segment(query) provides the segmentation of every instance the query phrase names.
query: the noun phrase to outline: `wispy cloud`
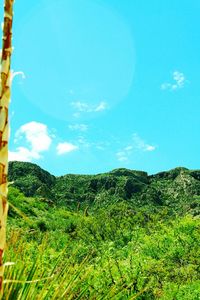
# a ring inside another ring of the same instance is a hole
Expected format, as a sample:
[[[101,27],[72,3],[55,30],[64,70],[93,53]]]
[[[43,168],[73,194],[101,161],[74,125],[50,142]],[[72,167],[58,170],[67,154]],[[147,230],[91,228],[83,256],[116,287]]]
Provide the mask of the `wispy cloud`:
[[[9,84],[11,85],[15,77],[20,76],[21,76],[22,79],[25,79],[26,77],[24,72],[23,71],[19,71],[15,72],[16,71],[11,70],[9,80]],[[0,71],[1,73],[1,68],[2,68],[0,65]],[[1,58],[1,54],[0,52],[0,56]]]
[[[81,113],[96,113],[101,112],[109,108],[107,102],[103,101],[95,105],[90,104],[86,102],[78,101],[74,101],[76,102],[71,102],[71,106],[74,108],[75,112],[73,115],[75,117],[79,117]]]
[[[89,141],[83,136],[79,136],[77,140],[77,142],[80,146],[80,148],[84,148],[82,147],[87,148],[91,148],[89,147],[93,146],[93,142]]]
[[[108,106],[107,107],[107,103],[102,101],[103,102],[101,102],[94,108],[94,112],[100,112],[106,110]]]
[[[75,145],[71,143],[67,142],[62,142],[64,143],[59,143],[56,148],[57,152],[58,155],[62,155],[64,154],[69,153],[78,149],[78,146]]]
[[[117,159],[118,161],[123,162],[127,162],[129,158],[129,153],[128,152],[124,150],[125,151],[120,151],[116,153]]]
[[[23,161],[31,161],[34,159],[40,159],[41,157],[41,153],[45,151],[49,150],[50,146],[52,142],[52,135],[51,137],[48,131],[47,125],[38,122],[32,121],[21,126],[17,131],[15,135],[15,140],[13,141],[17,144],[21,143],[25,144],[29,144],[28,145],[27,147],[21,146],[17,147],[15,151],[9,151],[9,159],[10,161],[14,160]]]
[[[14,72],[12,69],[10,79],[11,81],[11,83],[16,76],[21,76],[23,80],[24,79],[26,78],[26,77],[24,72],[20,71]]]
[[[76,141],[76,144],[79,145],[80,149],[88,149],[90,148],[92,150],[96,149],[97,150],[104,151],[110,147],[111,143],[110,141],[103,140],[105,141],[100,140],[96,139],[98,140],[89,139],[86,137],[82,135],[80,135]]]
[[[67,127],[71,130],[74,131],[80,131],[84,132],[88,130],[88,125],[84,124],[71,124]]]
[[[144,140],[136,133],[134,133],[132,137],[133,143],[133,148],[136,148],[143,151],[150,151],[150,152],[155,150],[157,148],[153,145],[151,145],[145,142],[145,140]]]
[[[161,84],[161,89],[164,90],[169,90],[173,91],[183,88],[186,82],[186,80],[185,76],[182,72],[176,71],[174,71],[172,75],[172,82],[166,82]]]
[[[139,151],[150,152],[155,150],[156,148],[155,146],[147,143],[136,133],[134,133],[131,138],[130,143],[121,149],[116,153],[117,160],[121,162],[128,162],[130,158],[133,154],[134,152]]]

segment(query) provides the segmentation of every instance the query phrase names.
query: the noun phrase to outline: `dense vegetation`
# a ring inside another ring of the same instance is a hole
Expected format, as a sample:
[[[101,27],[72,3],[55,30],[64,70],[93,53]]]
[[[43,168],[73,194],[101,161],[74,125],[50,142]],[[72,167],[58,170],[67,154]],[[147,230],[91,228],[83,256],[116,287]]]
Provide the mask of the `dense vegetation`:
[[[108,173],[96,175],[67,175],[59,177],[55,177],[34,164],[18,162],[11,162],[9,168],[9,180],[12,184],[9,189],[9,198],[10,206],[8,224],[8,247],[5,260],[16,264],[6,267],[5,299],[140,299],[169,299],[191,300],[200,299],[200,250],[199,246],[200,234],[200,171],[191,171],[184,168],[180,168],[150,176],[144,172],[122,169],[118,169]]]

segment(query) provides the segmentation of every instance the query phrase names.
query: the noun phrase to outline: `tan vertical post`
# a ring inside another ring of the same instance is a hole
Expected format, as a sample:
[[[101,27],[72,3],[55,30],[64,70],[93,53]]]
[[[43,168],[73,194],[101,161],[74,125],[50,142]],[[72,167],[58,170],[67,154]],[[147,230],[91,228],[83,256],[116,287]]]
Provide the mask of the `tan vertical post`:
[[[12,50],[12,28],[13,10],[13,6],[14,0],[4,0],[4,19],[3,28],[2,51],[1,64],[0,87],[0,299],[2,298],[3,292],[3,278],[4,270],[3,259],[3,255],[5,250],[6,238],[6,222],[8,209],[7,194],[7,184],[8,162],[8,133],[9,129],[8,118],[8,110],[10,98],[10,87],[11,83],[10,74],[10,62]]]

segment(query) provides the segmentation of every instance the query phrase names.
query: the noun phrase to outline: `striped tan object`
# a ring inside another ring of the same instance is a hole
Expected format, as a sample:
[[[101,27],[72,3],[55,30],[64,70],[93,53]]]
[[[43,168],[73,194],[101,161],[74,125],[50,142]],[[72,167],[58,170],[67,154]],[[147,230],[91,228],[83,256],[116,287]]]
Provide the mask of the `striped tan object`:
[[[7,194],[7,184],[8,162],[8,141],[9,135],[8,112],[10,97],[10,86],[11,82],[10,77],[10,62],[12,50],[12,28],[13,10],[13,6],[14,0],[4,0],[4,12],[3,35],[2,44],[1,65],[0,88],[0,299],[2,298],[3,292],[3,276],[4,272],[3,257],[6,241],[6,222],[8,209]]]

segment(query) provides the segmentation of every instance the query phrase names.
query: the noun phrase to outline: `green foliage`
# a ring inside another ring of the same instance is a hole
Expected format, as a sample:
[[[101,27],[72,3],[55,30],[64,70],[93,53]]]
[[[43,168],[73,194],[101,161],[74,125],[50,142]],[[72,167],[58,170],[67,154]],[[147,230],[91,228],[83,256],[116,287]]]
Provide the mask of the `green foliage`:
[[[27,196],[39,195],[43,196],[44,192],[43,190],[45,189],[46,194],[47,197],[48,192],[52,197],[50,190],[51,186],[53,185],[55,181],[55,177],[47,172],[43,170],[38,166],[34,164],[30,163],[22,162],[10,162],[9,165],[9,179],[10,181],[14,181],[14,185],[20,190]],[[39,191],[42,190],[41,192]]]
[[[43,170],[35,164],[20,162],[11,162],[9,165],[9,181],[13,182],[13,186],[16,187],[28,197],[36,197],[45,201],[51,205],[56,204],[64,205],[70,209],[76,209],[79,202],[78,208],[84,210],[88,206],[93,209],[96,204],[100,205],[101,198],[101,205],[105,206],[105,202],[113,203],[124,200],[131,202],[136,208],[145,206],[145,205],[158,207],[159,206],[165,206],[169,208],[173,211],[181,211],[183,215],[187,212],[193,213],[196,216],[199,212],[199,208],[198,204],[195,206],[193,199],[200,196],[200,171],[191,171],[185,168],[179,168],[149,176],[146,172],[130,170],[121,168],[107,173],[96,175],[75,175],[69,174],[64,176],[56,177]]]
[[[10,207],[8,223],[8,249],[6,253],[5,261],[16,264],[6,267],[5,278],[5,299],[23,300],[28,299],[111,299],[122,300],[130,299],[193,300],[200,298],[200,252],[199,243],[200,237],[199,196],[196,192],[199,178],[194,178],[194,171],[179,168],[171,171],[148,177],[146,173],[123,169],[115,170],[107,174],[92,176],[68,175],[55,179],[51,192],[56,190],[54,198],[44,195],[27,197],[14,186],[9,187],[9,197]],[[16,180],[25,189],[22,173]],[[33,171],[32,176],[36,176]]]

